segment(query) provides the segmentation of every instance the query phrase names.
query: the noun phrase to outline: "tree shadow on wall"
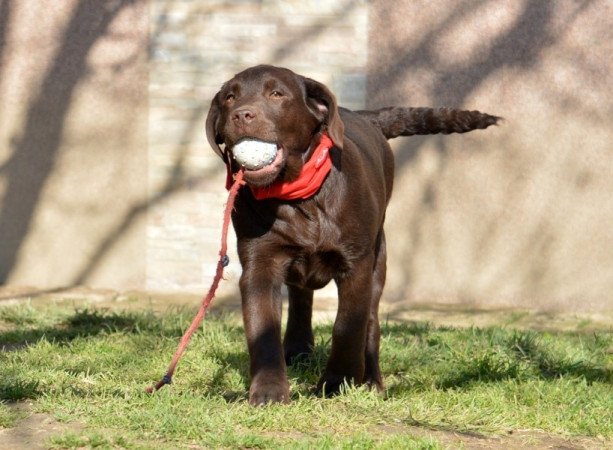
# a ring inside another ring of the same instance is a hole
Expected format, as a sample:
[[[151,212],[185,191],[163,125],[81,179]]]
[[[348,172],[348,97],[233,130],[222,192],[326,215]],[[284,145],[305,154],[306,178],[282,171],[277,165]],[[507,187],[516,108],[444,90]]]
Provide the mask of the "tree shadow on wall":
[[[19,252],[28,234],[41,193],[53,169],[60,148],[65,119],[75,89],[87,70],[86,59],[96,41],[107,33],[109,25],[120,10],[138,0],[109,1],[96,2],[80,1],[77,6],[61,40],[58,52],[29,108],[23,133],[14,141],[12,158],[0,169],[5,174],[7,187],[0,208],[0,283],[6,282],[17,261]],[[451,67],[437,76],[433,95],[434,103],[460,106],[491,74],[504,67],[511,66],[529,68],[537,64],[543,50],[555,43],[559,33],[551,27],[555,3],[529,0],[511,28],[496,39],[487,52],[478,54],[468,63]],[[457,7],[408,52],[406,43],[398,42],[394,51],[398,57],[393,61],[377,61],[371,66],[381,68],[369,74],[369,80],[377,80],[377,84],[369,86],[370,107],[382,100],[383,85],[392,99],[397,96],[395,90],[409,66],[432,70],[432,43],[437,35],[469,14],[477,14],[487,0],[465,2]],[[73,276],[72,285],[86,283],[118,241],[151,206],[211,175],[212,171],[193,178],[186,178],[184,169],[186,154],[180,150],[165,183],[155,197],[135,203],[100,241],[85,265]],[[421,226],[420,217],[436,208],[438,180],[445,166],[447,151],[442,138],[438,143],[440,163],[437,171],[425,184],[419,210],[414,214],[409,228],[415,245],[419,247]],[[272,53],[276,63],[283,60],[307,41],[335,24],[323,20],[279,45]],[[428,138],[416,137],[406,141],[398,156],[397,163],[400,168],[410,163]],[[204,104],[194,109],[186,127],[184,138],[188,140],[206,112],[208,105]],[[0,1],[0,59],[5,45],[3,23],[8,22],[11,0]],[[394,13],[392,4],[381,2],[376,6],[384,9],[383,14],[391,17]],[[575,16],[581,13],[592,1],[585,1],[577,8]],[[412,259],[403,261],[410,278]],[[352,8],[360,2],[352,0],[347,3],[347,8]],[[377,59],[377,52],[370,57]]]
[[[108,35],[110,25],[121,10],[143,0],[132,0],[92,2],[81,0],[75,8],[58,46],[58,50],[49,69],[41,78],[39,93],[30,104],[22,134],[13,140],[11,158],[0,170],[7,182],[6,192],[0,204],[0,284],[6,283],[18,262],[19,252],[28,236],[34,215],[47,180],[51,176],[62,145],[62,134],[74,91],[88,72],[87,60],[92,48],[98,40]],[[218,173],[218,168],[206,171],[198,176],[186,177],[185,170],[188,143],[202,121],[209,105],[204,102],[191,112],[175,152],[176,157],[165,181],[154,196],[133,203],[97,243],[91,255],[82,266],[76,270],[71,279],[66,285],[37,292],[29,292],[28,295],[59,292],[65,289],[86,283],[121,239],[150,208],[169,197]],[[0,0],[0,59],[6,42],[5,38],[10,22],[11,0]],[[157,23],[152,33],[153,39],[164,31],[165,23]],[[135,57],[131,56],[120,64],[124,66],[133,62]],[[197,74],[192,81],[194,86],[198,86],[201,82]],[[166,4],[166,13],[172,7]]]
[[[28,108],[24,126],[20,135],[13,139],[11,156],[2,169],[6,182],[5,193],[0,206],[0,284],[6,283],[18,260],[19,252],[31,228],[33,219],[43,190],[54,169],[60,148],[67,115],[76,89],[88,70],[87,59],[95,43],[108,33],[109,27],[116,16],[126,7],[140,0],[109,0],[92,2],[81,0],[76,6],[60,40],[57,52],[48,70],[44,75],[35,95]],[[6,0],[0,5],[5,22],[9,16],[11,2]]]
[[[225,170],[220,160],[219,166],[206,169],[197,176],[186,176],[185,170],[188,146],[197,129],[203,125],[204,118],[210,106],[209,99],[207,99],[193,108],[185,122],[184,128],[173,153],[176,155],[165,181],[154,196],[134,204],[108,233],[99,242],[88,261],[74,276],[70,285],[74,286],[86,283],[91,275],[99,268],[104,259],[113,249],[115,245],[140,217],[152,207],[185,189],[198,184]],[[334,26],[335,22],[328,17],[323,17],[297,34],[292,34],[289,39],[280,43],[273,53],[273,64],[278,63],[286,58],[296,50],[307,40],[315,38],[329,28]],[[152,41],[154,46],[158,36],[166,32],[168,24],[166,18],[171,12],[173,4],[166,4],[161,12],[152,32]],[[347,14],[360,3],[356,0],[350,0],[343,9],[343,14]],[[191,81],[194,87],[202,84],[202,75],[196,70]],[[211,13],[215,11],[216,7],[204,5],[200,13]],[[226,80],[219,80],[219,86]],[[197,17],[187,19],[196,21]]]
[[[435,74],[431,96],[433,106],[462,107],[468,98],[486,82],[490,76],[503,69],[514,68],[525,71],[536,68],[541,61],[544,51],[556,44],[578,17],[592,4],[594,0],[586,0],[577,4],[573,12],[561,24],[553,20],[559,16],[556,3],[538,0],[528,0],[509,28],[489,42],[479,42],[472,58],[468,61],[448,65],[443,68],[438,67],[435,46],[437,39],[458,23],[480,13],[480,9],[491,2],[484,0],[458,3],[445,18],[421,37],[418,43],[399,41],[393,43],[388,54],[396,55],[390,65],[383,54],[373,54],[374,61],[370,66],[377,68],[369,74],[368,96],[370,108],[385,106],[406,95],[401,86],[409,67],[412,72],[421,70]],[[439,184],[449,161],[449,152],[445,137],[413,137],[400,143],[396,157],[397,173],[413,163],[426,143],[434,143],[437,152],[436,169],[423,182],[417,209],[413,211],[407,228],[411,251],[404,252],[401,263],[406,283],[410,286],[418,270],[414,256],[424,244],[423,231],[425,218],[437,213]],[[525,284],[533,293],[539,290],[540,280],[549,261],[537,258],[530,262],[534,267],[526,269]],[[486,228],[486,233],[481,242],[481,249],[494,240],[504,218],[496,216]],[[550,243],[554,238],[550,229],[541,220],[531,235],[542,235]],[[392,4],[381,2],[382,13],[381,24],[391,20],[396,13]],[[512,202],[524,193],[520,190],[509,192],[507,202]],[[436,245],[442,245],[442,236],[438,235],[434,237]],[[498,115],[505,116],[505,111],[488,111]],[[478,260],[482,253],[477,252],[475,266],[479,264]],[[440,250],[436,254],[442,259]],[[541,277],[533,276],[537,271]],[[490,291],[496,290],[492,284]]]
[[[20,251],[29,234],[35,212],[46,183],[54,170],[57,157],[61,150],[63,129],[74,91],[83,77],[87,75],[87,58],[96,41],[106,35],[110,24],[123,8],[139,1],[135,0],[88,2],[84,0],[78,3],[60,41],[59,49],[51,66],[42,78],[38,95],[31,101],[21,135],[15,138],[12,144],[12,156],[1,169],[6,175],[7,189],[0,205],[0,276],[0,284],[6,283],[17,264]],[[92,251],[92,256],[76,271],[67,285],[54,289],[44,290],[50,293],[86,283],[96,271],[122,238],[151,207],[180,192],[209,178],[221,170],[221,166],[207,170],[197,176],[187,177],[185,169],[188,145],[196,129],[201,125],[209,103],[205,101],[193,109],[186,121],[184,131],[176,147],[175,158],[164,183],[157,191],[155,195],[132,204],[99,241]],[[279,44],[273,55],[274,62],[278,62],[297,50],[304,41],[315,37],[335,24],[328,18],[323,18]],[[2,38],[10,21],[11,0],[0,0],[0,59],[5,42]],[[154,24],[155,28],[152,32],[152,42],[165,31],[166,23],[162,20]],[[161,17],[167,17],[173,5],[160,5],[162,12]],[[359,3],[354,0],[350,0],[343,11],[344,15]],[[200,85],[202,81],[196,73],[192,81],[194,86]],[[215,8],[204,5],[204,12],[213,12]]]
[[[480,49],[471,60],[453,65],[441,71],[435,64],[437,58],[434,47],[437,37],[443,35],[447,29],[467,16],[478,14],[478,6],[482,6],[489,2],[481,0],[471,3],[473,8],[460,4],[434,28],[424,35],[418,44],[410,46],[407,42],[397,42],[389,52],[397,56],[390,67],[389,61],[377,61],[378,54],[374,54],[375,62],[371,66],[379,68],[369,74],[369,84],[368,89],[369,107],[388,106],[382,104],[407,93],[399,91],[398,85],[406,76],[407,67],[414,71],[421,68],[436,73],[431,97],[433,106],[446,106],[461,107],[467,98],[479,88],[491,75],[504,68],[514,67],[526,70],[532,69],[538,65],[544,51],[554,45],[573,22],[594,0],[584,0],[567,19],[565,24],[554,27],[552,23],[555,16],[556,3],[530,0],[509,29],[497,37],[484,49]],[[415,140],[413,144],[404,145],[396,161],[400,169],[413,160],[424,140]],[[383,21],[390,20],[394,13],[392,6],[385,3],[382,6]],[[445,156],[445,146],[438,146],[441,153]],[[407,53],[404,49],[411,47],[415,48]]]
[[[201,181],[217,174],[224,170],[222,165],[205,170],[200,176],[185,177],[185,168],[187,156],[187,144],[192,140],[195,133],[202,125],[204,117],[209,108],[209,103],[205,101],[191,111],[189,118],[185,122],[185,127],[177,145],[175,152],[176,156],[165,182],[154,197],[134,204],[114,228],[110,230],[99,243],[88,262],[74,277],[71,284],[78,285],[85,283],[112,250],[114,246],[136,221],[153,206],[190,186],[197,184]],[[310,26],[305,28],[299,33],[291,34],[290,38],[285,41],[279,43],[272,56],[272,63],[277,63],[285,59],[299,49],[304,42],[313,39],[330,28],[336,26],[334,20],[328,17],[323,17]],[[166,32],[167,23],[165,19],[172,9],[172,4],[165,6],[156,23],[152,35],[152,43],[156,42],[158,36]],[[349,14],[360,3],[356,0],[351,0],[343,7],[343,15]],[[192,81],[194,86],[198,86],[202,81],[196,71]],[[214,12],[216,8],[212,6],[203,5],[204,9],[210,13]],[[225,80],[219,80],[220,85]]]

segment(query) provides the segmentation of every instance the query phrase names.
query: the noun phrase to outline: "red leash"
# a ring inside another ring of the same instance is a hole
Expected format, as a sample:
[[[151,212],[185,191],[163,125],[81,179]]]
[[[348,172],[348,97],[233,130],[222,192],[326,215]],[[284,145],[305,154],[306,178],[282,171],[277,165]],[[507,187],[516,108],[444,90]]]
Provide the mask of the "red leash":
[[[227,237],[231,214],[236,196],[241,186],[245,184],[243,180],[243,168],[236,175],[233,183],[230,189],[227,203],[225,208],[221,242],[220,257],[217,267],[215,276],[207,295],[203,297],[201,305],[191,324],[184,334],[173,357],[166,373],[162,379],[154,385],[146,388],[146,393],[152,393],[167,384],[171,384],[174,371],[192,336],[201,323],[214,297],[220,281],[223,277],[223,271],[230,261],[227,255]]]

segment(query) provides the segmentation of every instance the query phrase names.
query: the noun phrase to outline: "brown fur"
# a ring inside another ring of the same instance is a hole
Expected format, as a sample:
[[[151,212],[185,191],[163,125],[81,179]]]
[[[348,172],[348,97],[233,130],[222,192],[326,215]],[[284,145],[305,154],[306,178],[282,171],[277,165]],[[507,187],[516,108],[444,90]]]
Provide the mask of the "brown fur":
[[[334,95],[322,84],[284,69],[270,66],[256,66],[240,73],[224,84],[213,100],[206,125],[209,142],[224,161],[231,161],[228,150],[243,136],[278,143],[283,149],[283,162],[274,173],[261,176],[245,171],[245,181],[254,186],[265,186],[275,181],[296,179],[323,131],[327,131],[336,145],[331,151],[333,167],[321,188],[313,197],[303,201],[255,200],[248,187],[240,191],[232,218],[238,240],[238,252],[243,271],[240,281],[243,315],[250,358],[251,385],[249,399],[252,404],[289,401],[286,365],[298,356],[312,352],[314,342],[311,320],[313,292],[334,280],[338,288],[338,311],[334,326],[331,353],[317,389],[331,395],[338,392],[344,381],[370,385],[382,391],[383,384],[379,363],[379,339],[378,306],[386,275],[386,245],[383,227],[386,208],[392,192],[394,168],[393,156],[386,139],[400,135],[463,132],[495,124],[498,118],[486,114],[448,109],[412,108],[386,108],[376,111],[351,111],[337,107]],[[289,288],[289,310],[285,338],[281,336],[281,291],[284,284]],[[239,169],[232,161],[233,172]]]

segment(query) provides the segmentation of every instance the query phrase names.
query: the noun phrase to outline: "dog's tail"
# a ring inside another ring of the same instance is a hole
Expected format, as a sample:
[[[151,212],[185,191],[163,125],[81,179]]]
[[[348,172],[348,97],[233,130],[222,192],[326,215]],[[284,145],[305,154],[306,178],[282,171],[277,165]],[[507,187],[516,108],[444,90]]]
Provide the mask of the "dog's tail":
[[[468,111],[450,108],[404,107],[388,107],[377,110],[372,110],[355,111],[379,128],[387,139],[403,136],[437,134],[463,133],[478,129],[482,129],[497,124],[502,118],[477,111]]]

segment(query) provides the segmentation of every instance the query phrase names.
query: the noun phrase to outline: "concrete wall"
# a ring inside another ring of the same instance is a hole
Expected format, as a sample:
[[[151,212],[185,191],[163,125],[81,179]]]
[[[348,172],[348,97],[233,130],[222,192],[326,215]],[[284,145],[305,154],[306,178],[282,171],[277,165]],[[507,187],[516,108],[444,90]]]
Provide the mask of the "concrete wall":
[[[35,0],[0,1],[0,266],[3,283],[41,287],[80,284],[119,289],[143,289],[200,292],[208,287],[217,258],[222,206],[225,201],[223,166],[206,144],[202,125],[212,96],[223,82],[247,66],[264,62],[285,66],[329,84],[344,106],[356,108],[403,104],[476,108],[504,116],[505,123],[495,129],[460,136],[400,138],[393,145],[397,155],[397,184],[386,224],[390,244],[389,279],[384,297],[393,311],[418,302],[460,302],[482,306],[526,306],[540,309],[613,310],[613,271],[613,186],[611,46],[611,3],[606,1],[553,2],[538,0],[405,1],[323,0],[296,1],[250,0],[218,1],[161,0],[80,2],[74,0],[43,10]],[[235,256],[222,291],[233,296],[239,271]]]
[[[613,3],[606,1],[554,2],[538,0],[427,2],[375,2],[371,4],[369,53],[368,100],[369,107],[400,103],[414,105],[449,105],[485,110],[505,117],[506,121],[497,129],[457,136],[397,140],[397,187],[387,220],[391,245],[389,300],[458,301],[478,305],[516,305],[544,309],[613,310],[613,103],[613,58]]]
[[[44,288],[83,284],[128,287],[142,286],[145,281],[145,210],[137,208],[147,203],[147,63],[148,27],[147,3],[135,1],[80,1],[42,2],[35,0],[2,0],[0,8],[0,283]]]
[[[355,108],[365,107],[368,39],[368,9],[365,1],[329,0],[306,1],[227,1],[223,2],[153,1],[150,8],[151,40],[149,130],[149,179],[151,193],[163,192],[178,184],[180,188],[172,195],[153,205],[149,212],[147,239],[147,288],[154,290],[205,290],[211,281],[217,263],[223,208],[226,199],[224,166],[219,158],[212,152],[204,135],[203,126],[210,100],[225,81],[246,67],[265,62],[285,66],[331,85],[344,105]],[[234,249],[236,243],[231,236],[231,263],[226,272],[229,282],[221,284],[222,293],[235,294],[240,268]],[[326,295],[334,295],[334,290],[328,290]]]

